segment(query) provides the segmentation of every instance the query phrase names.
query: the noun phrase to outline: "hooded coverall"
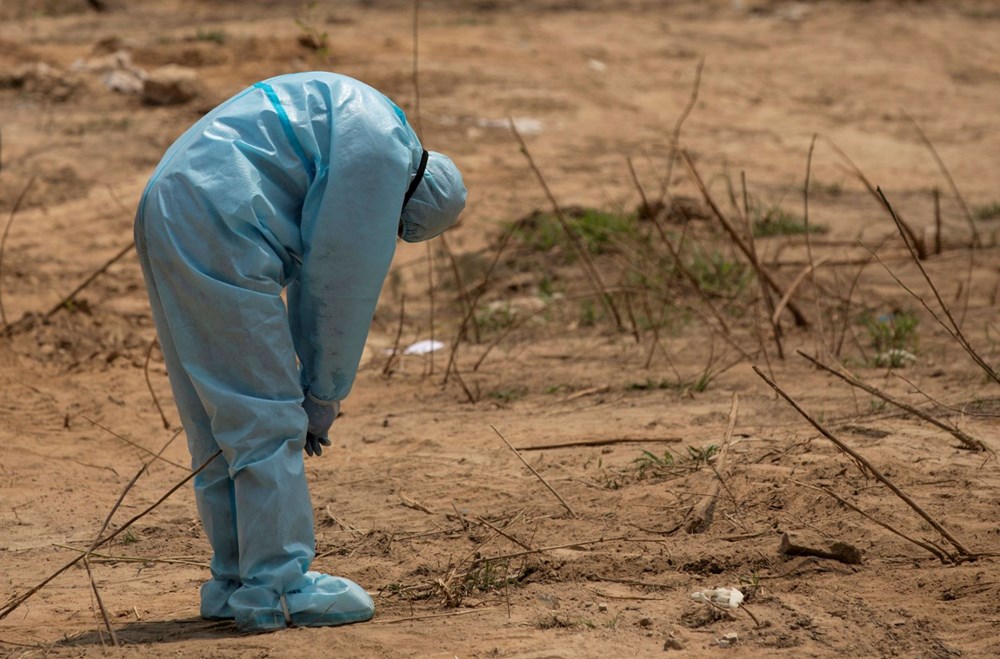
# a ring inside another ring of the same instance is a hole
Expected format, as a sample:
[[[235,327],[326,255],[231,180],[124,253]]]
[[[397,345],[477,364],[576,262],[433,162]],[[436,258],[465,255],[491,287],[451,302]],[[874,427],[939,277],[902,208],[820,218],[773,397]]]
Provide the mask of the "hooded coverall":
[[[269,630],[290,624],[329,625],[370,619],[375,609],[369,596],[354,582],[308,571],[314,556],[313,516],[302,457],[308,418],[302,406],[304,392],[323,404],[342,400],[351,389],[378,297],[392,258],[397,234],[410,241],[432,237],[454,223],[466,199],[460,174],[448,158],[432,152],[422,179],[416,179],[424,150],[401,110],[378,91],[358,81],[332,73],[316,72],[280,76],[251,86],[204,116],[168,149],[145,189],[136,218],[136,244],[171,385],[196,468],[221,448],[222,455],[194,478],[197,508],[213,550],[210,580],[201,587],[201,614],[207,618],[234,618],[242,630]],[[419,186],[403,213],[404,195],[411,184]],[[287,288],[287,307],[280,294]]]

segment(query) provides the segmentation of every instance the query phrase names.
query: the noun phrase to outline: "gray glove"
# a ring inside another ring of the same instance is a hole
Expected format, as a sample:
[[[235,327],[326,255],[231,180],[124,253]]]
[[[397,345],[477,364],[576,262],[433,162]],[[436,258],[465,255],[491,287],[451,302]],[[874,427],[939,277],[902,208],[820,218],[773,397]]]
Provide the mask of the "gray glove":
[[[321,401],[306,392],[302,405],[308,416],[308,426],[305,447],[305,452],[310,456],[321,456],[323,447],[329,447],[332,443],[328,436],[331,427],[340,410],[340,401]]]

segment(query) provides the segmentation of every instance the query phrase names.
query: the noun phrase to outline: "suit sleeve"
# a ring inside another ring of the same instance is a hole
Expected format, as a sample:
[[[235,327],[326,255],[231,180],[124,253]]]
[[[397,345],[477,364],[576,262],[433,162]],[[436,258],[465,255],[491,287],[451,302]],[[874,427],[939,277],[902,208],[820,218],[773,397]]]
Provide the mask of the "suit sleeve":
[[[379,295],[394,253],[403,198],[412,169],[412,147],[385,133],[378,124],[363,120],[364,113],[350,113],[333,133],[330,165],[320,168],[305,201],[301,224],[304,254],[298,282],[289,288],[289,307],[293,334],[300,360],[303,386],[314,399],[325,402],[345,399],[353,385]]]

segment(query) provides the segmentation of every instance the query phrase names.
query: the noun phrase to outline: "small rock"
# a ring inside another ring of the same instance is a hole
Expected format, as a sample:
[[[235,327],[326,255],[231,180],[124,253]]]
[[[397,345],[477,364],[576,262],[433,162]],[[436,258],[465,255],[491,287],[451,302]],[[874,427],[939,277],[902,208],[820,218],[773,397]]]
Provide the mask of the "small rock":
[[[598,603],[598,611],[601,612],[607,612],[608,610],[608,605],[605,603]]]
[[[560,602],[559,598],[553,595],[545,594],[539,594],[538,597],[539,601],[543,603],[546,606],[551,609],[560,609]]]
[[[667,638],[664,642],[663,651],[669,651],[673,650],[677,651],[685,649],[683,645],[678,639],[673,638]]]
[[[647,628],[652,627],[652,621],[649,617],[645,617],[640,619],[638,623],[640,627]]]
[[[862,551],[853,545],[839,541],[831,541],[814,534],[801,531],[791,531],[783,534],[779,549],[779,553],[789,556],[812,556],[837,560],[847,564],[861,564],[863,557]]]
[[[185,103],[197,97],[201,92],[201,87],[194,69],[175,65],[167,65],[149,73],[143,84],[143,101],[150,105],[175,105]]]

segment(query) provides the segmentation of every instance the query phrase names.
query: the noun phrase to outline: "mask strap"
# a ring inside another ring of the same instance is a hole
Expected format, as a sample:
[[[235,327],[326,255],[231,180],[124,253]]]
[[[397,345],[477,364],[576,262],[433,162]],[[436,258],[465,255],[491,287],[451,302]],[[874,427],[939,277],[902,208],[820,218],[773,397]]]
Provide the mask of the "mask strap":
[[[410,183],[405,195],[403,205],[404,208],[416,191],[423,179],[429,156],[428,150],[423,150],[419,165],[416,174]]]

